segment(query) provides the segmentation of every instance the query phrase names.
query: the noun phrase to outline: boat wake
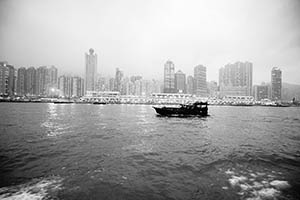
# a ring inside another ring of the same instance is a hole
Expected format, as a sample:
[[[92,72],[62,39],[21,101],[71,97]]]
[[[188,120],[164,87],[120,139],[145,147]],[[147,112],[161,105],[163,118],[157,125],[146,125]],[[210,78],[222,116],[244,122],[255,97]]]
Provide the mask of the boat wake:
[[[62,189],[62,178],[58,177],[50,177],[52,178],[36,179],[31,181],[27,183],[19,185],[0,188],[0,199],[5,200],[21,200],[28,199],[32,200],[51,199],[56,199],[55,196],[56,196],[58,191]]]

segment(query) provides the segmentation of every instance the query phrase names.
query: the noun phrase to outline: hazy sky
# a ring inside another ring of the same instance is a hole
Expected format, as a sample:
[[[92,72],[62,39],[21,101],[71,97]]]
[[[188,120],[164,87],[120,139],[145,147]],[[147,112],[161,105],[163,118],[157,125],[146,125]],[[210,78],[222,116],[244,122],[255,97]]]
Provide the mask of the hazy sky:
[[[153,78],[162,79],[164,62],[171,59],[175,64],[176,71],[180,69],[188,75],[192,75],[194,66],[200,64],[207,66],[207,80],[218,80],[218,69],[226,64],[238,61],[249,61],[253,63],[253,77],[254,83],[269,82],[271,68],[276,66],[282,69],[284,82],[300,84],[300,0],[294,0],[227,0],[222,1],[208,0],[204,1],[198,0],[117,0],[97,1],[81,0],[77,1],[65,0],[0,0],[0,60],[5,60],[17,67],[23,67],[49,65],[56,65],[60,74],[64,73],[84,75],[84,54],[91,46],[98,55],[98,73],[113,76],[117,67],[124,71],[125,75],[141,75],[147,79]]]

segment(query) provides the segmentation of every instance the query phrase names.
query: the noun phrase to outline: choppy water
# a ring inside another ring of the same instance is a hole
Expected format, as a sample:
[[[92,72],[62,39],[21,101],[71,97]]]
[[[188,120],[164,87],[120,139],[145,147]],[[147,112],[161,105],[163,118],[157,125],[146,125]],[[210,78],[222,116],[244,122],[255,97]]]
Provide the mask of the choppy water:
[[[192,199],[300,199],[300,108],[246,107],[209,107],[209,118],[179,118],[157,117],[151,106],[128,105],[89,105],[29,104],[1,103],[0,110],[0,199]]]

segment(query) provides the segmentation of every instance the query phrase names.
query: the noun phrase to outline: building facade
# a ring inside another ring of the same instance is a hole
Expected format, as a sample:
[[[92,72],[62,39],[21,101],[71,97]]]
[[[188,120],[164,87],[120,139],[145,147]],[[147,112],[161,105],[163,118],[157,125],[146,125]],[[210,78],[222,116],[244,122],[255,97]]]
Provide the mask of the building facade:
[[[84,81],[81,77],[75,76],[76,77],[72,77],[72,97],[80,97],[84,96]]]
[[[41,96],[46,96],[47,92],[46,94],[46,85],[47,81],[46,83],[47,72],[47,68],[46,66],[42,66],[38,68],[37,67],[36,74],[36,79],[35,77],[36,83],[36,95]]]
[[[52,92],[58,88],[58,71],[56,67],[54,66],[50,66],[52,67],[47,68],[46,81],[46,93],[49,97],[50,96],[54,93]]]
[[[94,54],[94,50],[92,49],[93,48],[89,49],[89,54],[86,53],[85,56],[85,93],[86,95],[87,91],[95,91],[96,88],[95,88],[97,76],[97,54]]]
[[[164,93],[174,93],[176,92],[175,85],[175,66],[173,62],[171,61],[167,61],[164,66]]]
[[[116,72],[114,82],[114,91],[116,91],[121,92],[122,88],[122,83],[123,75],[124,75],[122,71],[118,68],[116,68]]]
[[[34,67],[30,67],[26,69],[26,85],[25,83],[26,89],[26,95],[29,96],[33,96],[37,94],[36,76],[36,69]]]
[[[186,75],[180,70],[176,72],[175,75],[175,89],[177,93],[186,93]]]
[[[186,86],[187,94],[194,94],[194,80],[193,76],[188,76],[187,79],[187,85]]]
[[[15,72],[15,68],[11,65],[10,65],[6,62],[0,62],[0,96],[7,96],[11,97],[15,95],[15,79],[16,81]]]
[[[264,99],[269,99],[270,89],[269,85],[256,85],[253,87],[253,91],[254,95],[253,93],[254,98],[256,101],[260,101]]]
[[[220,95],[223,96],[251,96],[252,94],[252,76],[253,64],[249,62],[237,62],[233,64],[228,64],[221,68],[220,67],[219,73],[219,77]]]
[[[277,100],[281,100],[282,86],[282,72],[279,68],[275,67],[273,67],[271,73],[271,99],[276,101]]]
[[[17,70],[17,87],[16,92],[18,96],[22,96],[26,95],[27,91],[26,90],[26,77],[27,79],[26,72],[26,68],[22,67]]]
[[[197,65],[199,66],[194,67],[194,84],[195,94],[201,96],[207,96],[207,91],[206,74],[206,67],[202,65]]]

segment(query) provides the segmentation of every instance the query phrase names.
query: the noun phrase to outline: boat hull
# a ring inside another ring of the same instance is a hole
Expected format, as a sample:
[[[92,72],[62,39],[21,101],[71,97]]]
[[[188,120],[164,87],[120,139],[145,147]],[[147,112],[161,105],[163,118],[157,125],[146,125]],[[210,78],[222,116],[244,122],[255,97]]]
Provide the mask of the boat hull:
[[[164,116],[183,116],[181,117],[188,116],[208,116],[207,109],[189,109],[191,110],[180,108],[175,108],[161,107],[163,108],[156,107],[152,107],[156,110],[157,114]]]

